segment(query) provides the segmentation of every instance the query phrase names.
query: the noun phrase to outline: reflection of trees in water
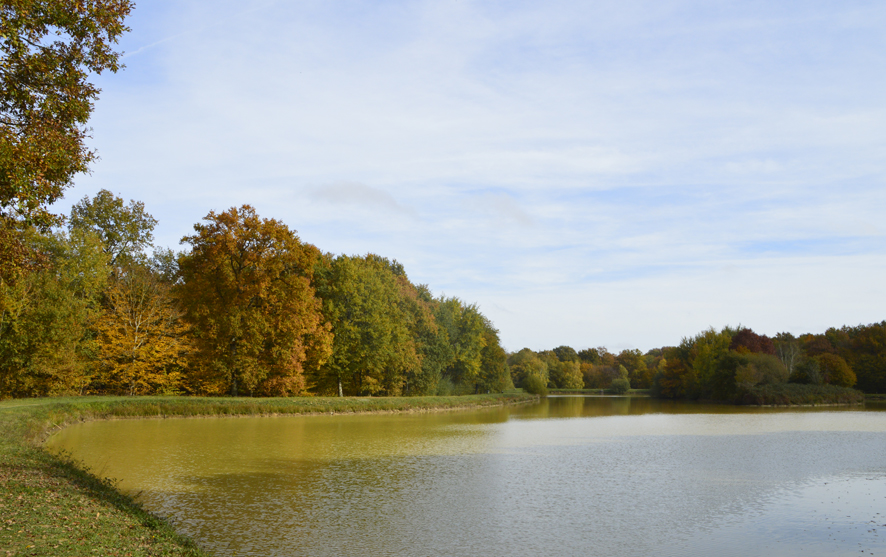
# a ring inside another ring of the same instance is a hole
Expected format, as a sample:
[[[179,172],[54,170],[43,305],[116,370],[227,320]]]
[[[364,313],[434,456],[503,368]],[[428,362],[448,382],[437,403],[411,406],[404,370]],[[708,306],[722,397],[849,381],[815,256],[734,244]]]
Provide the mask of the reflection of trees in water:
[[[676,408],[672,401],[666,401],[642,397],[584,396],[556,396],[547,398],[537,405],[517,410],[520,415],[528,417],[570,418],[585,417],[597,417],[621,415],[637,415],[655,412],[662,412],[675,411],[682,413],[682,408]]]

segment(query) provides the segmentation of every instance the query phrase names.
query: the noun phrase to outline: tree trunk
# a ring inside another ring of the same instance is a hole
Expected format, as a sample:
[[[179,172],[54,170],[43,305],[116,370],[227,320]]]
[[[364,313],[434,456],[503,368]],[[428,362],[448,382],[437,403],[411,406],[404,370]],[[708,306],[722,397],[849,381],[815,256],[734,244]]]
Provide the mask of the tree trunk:
[[[237,397],[238,393],[237,388],[237,375],[236,371],[237,357],[237,347],[238,349],[236,338],[231,343],[232,347],[232,351],[233,359],[232,357],[231,379],[231,397]]]

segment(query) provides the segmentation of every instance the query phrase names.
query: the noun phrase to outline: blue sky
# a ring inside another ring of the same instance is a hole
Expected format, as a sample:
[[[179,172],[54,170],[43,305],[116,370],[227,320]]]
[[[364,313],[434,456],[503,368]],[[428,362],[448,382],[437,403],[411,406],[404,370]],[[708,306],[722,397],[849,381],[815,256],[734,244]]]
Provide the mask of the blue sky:
[[[92,118],[93,140],[101,158],[56,207],[61,210],[104,187],[127,199],[141,200],[158,220],[157,245],[174,247],[207,212],[250,203],[264,217],[280,219],[325,252],[353,254],[376,253],[402,261],[412,281],[477,304],[499,329],[506,349],[605,346],[613,350],[671,345],[708,327],[741,324],[765,334],[820,332],[831,326],[882,321],[886,314],[886,5],[881,2],[751,1],[393,1],[387,2],[154,0],[139,3],[128,22],[132,30],[121,42],[126,70],[97,78],[103,91]]]

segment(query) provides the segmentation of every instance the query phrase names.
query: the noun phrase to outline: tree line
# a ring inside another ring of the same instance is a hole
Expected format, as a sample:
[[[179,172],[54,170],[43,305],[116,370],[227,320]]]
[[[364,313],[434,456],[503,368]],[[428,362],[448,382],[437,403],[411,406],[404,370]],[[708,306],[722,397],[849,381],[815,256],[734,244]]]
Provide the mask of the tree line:
[[[249,205],[209,214],[181,241],[188,249],[179,253],[160,248],[149,255],[157,222],[138,201],[127,203],[104,189],[93,198],[86,197],[74,205],[65,226],[46,231],[23,225],[20,240],[25,257],[15,280],[0,280],[0,398],[72,394],[173,394],[283,396],[310,394],[345,396],[459,394],[503,391],[516,386],[537,394],[554,389],[605,389],[619,393],[641,388],[666,398],[733,400],[752,387],[790,383],[855,387],[867,392],[886,392],[886,322],[830,329],[822,334],[765,336],[746,328],[708,329],[675,345],[644,352],[632,348],[615,354],[603,347],[578,350],[563,345],[551,350],[506,352],[492,323],[473,305],[454,297],[434,296],[427,286],[410,282],[401,263],[377,255],[349,256],[321,252],[280,221],[260,218]]]
[[[454,297],[434,296],[426,285],[412,284],[400,263],[377,255],[354,256],[325,254],[278,220],[260,218],[249,205],[207,215],[182,242],[188,249],[179,253],[153,247],[153,231],[157,222],[138,201],[127,203],[105,190],[74,205],[65,227],[45,232],[26,226],[21,240],[27,259],[17,280],[0,281],[0,398],[70,394],[174,394],[280,396],[311,394],[353,396],[455,394],[502,391],[512,387],[505,354],[493,324],[473,305]]]
[[[788,383],[853,387],[868,393],[886,393],[886,321],[878,323],[829,329],[821,334],[804,334],[796,337],[790,333],[780,333],[771,338],[744,327],[726,327],[719,331],[712,328],[682,340],[678,346],[653,349],[644,353],[635,349],[613,354],[604,347],[576,350],[568,346],[536,352],[526,348],[507,357],[514,384],[531,390],[543,387],[562,389],[606,389],[616,392],[626,392],[630,389],[649,389],[653,395],[669,398],[736,400],[745,392],[755,387]]]

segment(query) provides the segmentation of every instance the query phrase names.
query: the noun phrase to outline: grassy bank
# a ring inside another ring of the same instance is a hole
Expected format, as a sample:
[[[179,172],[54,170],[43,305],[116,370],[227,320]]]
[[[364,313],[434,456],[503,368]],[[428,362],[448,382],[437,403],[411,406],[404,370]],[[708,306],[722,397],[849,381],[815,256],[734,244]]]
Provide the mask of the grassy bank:
[[[207,556],[188,539],[176,534],[169,524],[149,514],[130,498],[118,492],[112,485],[81,469],[69,459],[53,455],[42,449],[41,444],[52,431],[70,424],[89,420],[152,417],[323,414],[365,412],[416,412],[504,405],[536,400],[532,395],[509,394],[452,397],[378,398],[301,398],[285,399],[158,397],[77,397],[61,399],[23,399],[0,402],[0,539],[0,557],[27,555],[66,557],[93,555],[112,556]]]
[[[780,406],[803,405],[843,405],[862,404],[866,396],[860,391],[854,389],[829,385],[811,385],[787,383],[753,387],[740,395],[736,403],[744,405],[776,405]]]
[[[649,389],[631,389],[626,393],[617,393],[610,389],[550,389],[548,393],[553,395],[560,394],[574,394],[597,395],[624,396],[638,396],[640,397],[649,396]]]

